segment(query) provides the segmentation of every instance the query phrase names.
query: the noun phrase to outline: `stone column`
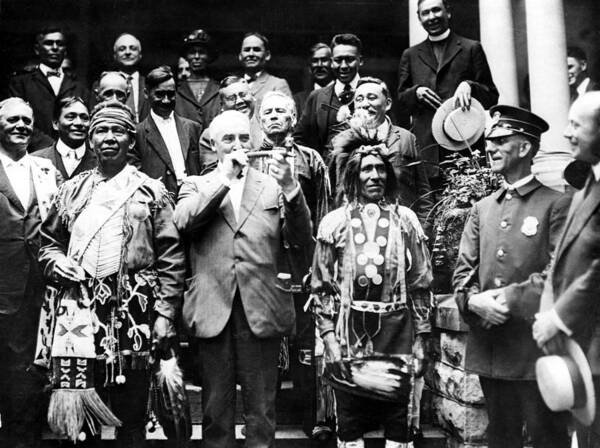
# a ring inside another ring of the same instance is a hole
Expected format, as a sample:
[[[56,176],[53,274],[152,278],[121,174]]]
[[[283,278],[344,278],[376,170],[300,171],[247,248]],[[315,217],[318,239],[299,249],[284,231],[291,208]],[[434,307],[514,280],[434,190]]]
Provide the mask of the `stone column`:
[[[494,81],[500,95],[499,104],[519,105],[519,94],[514,37],[514,27],[512,13],[511,0],[479,0],[480,32],[480,39],[488,60]]]
[[[409,0],[408,2],[409,8],[408,12],[409,16],[409,45],[413,46],[421,42],[427,38],[427,34],[421,25],[418,17],[417,10],[417,6],[418,0]]]
[[[572,157],[569,145],[563,134],[567,121],[570,99],[567,76],[566,59],[566,41],[563,0],[526,0],[526,16],[531,102],[531,110],[545,119],[550,124],[550,130],[542,136],[541,148],[535,160],[534,171],[543,182],[551,187],[562,183],[562,170]]]

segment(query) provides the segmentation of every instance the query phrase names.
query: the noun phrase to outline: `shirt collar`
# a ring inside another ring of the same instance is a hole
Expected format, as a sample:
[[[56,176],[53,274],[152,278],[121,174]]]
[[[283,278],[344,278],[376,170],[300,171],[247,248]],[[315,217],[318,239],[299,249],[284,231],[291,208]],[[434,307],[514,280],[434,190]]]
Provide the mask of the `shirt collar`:
[[[0,153],[0,161],[5,168],[16,165],[21,165],[25,167],[29,167],[30,161],[30,157],[27,153],[20,159],[16,161],[2,153]]]
[[[127,73],[123,71],[120,72],[126,77],[126,79],[130,77],[131,75],[131,80],[137,82],[137,81],[139,78],[139,71],[136,71],[131,73]]]
[[[67,156],[72,150],[75,150],[76,159],[81,160],[86,150],[85,143],[76,148],[72,148],[67,145],[61,140],[59,139],[56,144],[56,148],[59,153],[63,158]]]
[[[246,81],[250,82],[254,81],[259,78],[262,74],[264,70],[262,70],[255,73],[254,76],[252,76],[246,73],[243,76]]]
[[[588,77],[586,77],[577,87],[576,89],[578,93],[579,96],[583,95],[585,93],[588,86],[590,82],[590,78]]]
[[[444,40],[447,39],[450,34],[451,30],[449,29],[448,28],[445,32],[439,35],[435,36],[428,35],[428,39],[432,42],[439,42]]]
[[[168,117],[166,119],[156,114],[151,108],[150,113],[152,117],[152,118],[155,122],[156,123],[167,124],[171,122],[173,120],[174,116],[174,112],[172,111]]]
[[[511,190],[515,190],[525,185],[530,182],[534,178],[533,174],[530,174],[520,179],[513,184],[509,184],[505,179],[504,184],[504,188],[508,190],[513,189]]]
[[[344,89],[345,84],[340,81],[337,78],[335,81],[334,88],[336,95],[339,96],[342,92]],[[357,85],[360,78],[359,74],[357,73],[351,82],[349,83],[352,89],[352,90],[356,90]]]
[[[248,166],[247,165],[243,167],[241,177],[237,177],[230,181],[233,184],[242,182],[246,179],[248,170]],[[217,162],[217,170],[220,174],[222,171],[222,164],[221,162]]]
[[[592,166],[592,171],[596,182],[600,181],[600,161]]]
[[[334,81],[332,79],[330,82],[323,86],[322,86],[315,82],[314,84],[313,82],[313,90],[317,90],[328,86],[332,84],[333,84]]]
[[[47,77],[48,76],[48,72],[52,71],[53,72],[58,72],[60,77],[62,78],[63,74],[63,71],[61,67],[57,68],[58,69],[53,69],[50,67],[42,63],[40,63],[39,66],[40,71]]]
[[[106,184],[113,184],[117,189],[122,190],[128,185],[129,181],[130,175],[135,169],[133,166],[126,164],[124,168],[118,173],[108,180],[100,171],[98,171],[99,177],[100,175],[101,181],[106,181]]]

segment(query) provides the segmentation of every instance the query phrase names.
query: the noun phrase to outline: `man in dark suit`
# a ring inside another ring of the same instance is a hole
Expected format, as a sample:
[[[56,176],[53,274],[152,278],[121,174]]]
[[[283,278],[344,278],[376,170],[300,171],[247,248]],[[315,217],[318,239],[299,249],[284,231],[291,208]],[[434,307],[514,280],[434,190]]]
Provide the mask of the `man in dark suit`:
[[[37,34],[34,50],[40,61],[39,65],[31,71],[14,76],[9,83],[9,96],[18,96],[27,101],[33,107],[35,122],[35,131],[28,150],[31,152],[49,145],[54,141],[53,118],[54,105],[57,98],[68,96],[79,96],[87,102],[89,93],[85,86],[71,73],[66,73],[62,70],[61,65],[65,57],[67,46],[65,35],[61,29],[53,27],[44,29]]]
[[[151,108],[150,115],[141,123],[137,127],[136,144],[129,154],[130,163],[152,178],[161,179],[171,194],[176,195],[183,180],[186,176],[200,174],[200,166],[198,144],[202,130],[201,126],[196,122],[178,116],[174,111],[176,104],[176,92],[174,75],[168,66],[161,66],[151,71],[146,77],[147,98]]]
[[[271,58],[270,46],[268,38],[259,32],[250,32],[245,34],[238,57],[243,67],[244,72],[243,76],[247,81],[250,87],[250,90],[256,100],[257,109],[259,109],[262,99],[267,92],[275,90],[280,91],[291,97],[292,93],[286,80],[275,76],[268,73],[265,68],[267,63]]]
[[[247,116],[237,111],[227,111],[214,118],[210,128],[211,143],[218,157],[218,167],[207,175],[188,177],[182,186],[174,217],[177,228],[190,240],[189,257],[192,277],[186,281],[187,287],[184,297],[183,320],[185,325],[197,339],[202,375],[203,443],[206,448],[231,448],[236,447],[234,425],[236,380],[241,385],[246,425],[246,446],[273,447],[275,432],[275,407],[280,339],[292,331],[295,319],[294,306],[289,284],[289,273],[279,273],[278,261],[282,260],[284,244],[297,250],[312,244],[312,229],[309,211],[300,188],[282,151],[274,152],[269,176],[247,166],[248,159],[244,151],[250,149],[250,124]]]
[[[43,278],[38,262],[38,253],[40,246],[40,228],[42,220],[46,217],[56,188],[57,172],[49,161],[28,155],[26,150],[33,131],[34,118],[32,108],[19,98],[10,98],[0,103],[0,357],[2,364],[0,371],[0,413],[2,420],[0,431],[0,446],[8,448],[32,448],[38,446],[41,433],[41,404],[43,400],[42,384],[33,373],[30,366],[33,360],[36,340],[38,318],[43,296]]]
[[[597,90],[600,90],[600,84],[590,78],[587,69],[588,65],[586,53],[581,48],[573,46],[567,48],[567,60],[568,80],[570,92],[571,103],[575,101],[578,97],[586,92]]]
[[[597,404],[600,391],[600,313],[598,289],[600,281],[600,92],[589,92],[584,94],[573,103],[569,112],[569,124],[564,135],[570,142],[575,159],[592,165],[584,188],[574,195],[562,236],[559,240],[550,272],[543,288],[540,311],[533,326],[533,335],[539,346],[547,350],[565,334],[572,337],[584,350],[592,372]],[[586,428],[576,421],[576,429],[579,448],[588,448],[600,446],[600,412],[596,411],[596,417],[590,428]],[[534,280],[532,292],[539,293],[541,282]]]
[[[525,281],[530,274],[542,271],[548,264],[566,218],[569,198],[556,191],[542,185],[531,173],[531,162],[538,149],[541,134],[548,129],[548,124],[538,116],[526,110],[510,106],[499,105],[490,109],[495,123],[486,136],[487,144],[486,148],[492,171],[504,176],[504,187],[475,204],[464,229],[453,279],[457,304],[462,315],[469,324],[466,358],[466,369],[479,375],[489,417],[488,444],[491,448],[521,447],[523,443],[523,426],[525,422],[534,447],[569,447],[565,415],[552,413],[544,403],[535,382],[535,361],[542,354],[531,338],[531,321],[539,306],[539,297],[532,300],[516,294],[502,294],[504,287]]]
[[[69,179],[84,171],[97,167],[97,160],[95,154],[87,147],[87,139],[90,122],[90,116],[87,107],[82,99],[77,97],[66,97],[58,100],[55,107],[53,126],[58,133],[58,139],[55,144],[35,152],[35,156],[49,159],[65,180]]]
[[[339,132],[344,129],[337,120],[338,111],[342,105],[350,105],[359,79],[359,69],[362,64],[362,44],[359,38],[352,34],[338,34],[332,39],[331,46],[332,54],[331,67],[335,81],[323,88],[313,91],[309,96],[305,104],[303,112],[295,131],[294,140],[301,144],[316,149],[323,157],[327,164],[329,161],[329,154],[331,150],[331,139]]]
[[[297,116],[301,116],[306,100],[312,91],[325,87],[333,80],[331,69],[331,48],[325,43],[319,42],[311,47],[309,63],[310,77],[310,85],[308,89],[295,93],[293,97],[296,104]]]
[[[399,67],[398,102],[399,109],[412,116],[412,129],[422,149],[422,158],[433,163],[427,167],[430,178],[439,178],[437,164],[444,159],[444,154],[432,136],[431,123],[436,110],[446,99],[453,97],[462,108],[470,107],[471,97],[477,98],[487,110],[498,101],[498,92],[493,82],[485,54],[480,43],[455,34],[449,27],[450,13],[448,0],[418,0],[418,15],[423,28],[427,31],[428,37],[425,41],[403,51]]]
[[[220,113],[221,105],[219,98],[219,83],[210,76],[209,65],[217,59],[218,53],[213,41],[207,32],[201,29],[197,29],[190,33],[184,40],[183,54],[189,65],[189,77],[180,83],[177,92],[177,102],[175,111],[179,115],[202,124],[204,128],[208,127],[213,118]]]

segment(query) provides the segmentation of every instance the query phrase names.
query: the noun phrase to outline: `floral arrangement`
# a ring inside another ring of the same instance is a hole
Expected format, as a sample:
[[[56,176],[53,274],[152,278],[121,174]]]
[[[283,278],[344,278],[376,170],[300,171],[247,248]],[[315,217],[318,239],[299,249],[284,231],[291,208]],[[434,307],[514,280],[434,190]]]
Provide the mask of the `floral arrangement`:
[[[492,172],[490,168],[480,163],[482,157],[480,151],[473,150],[470,157],[457,153],[447,160],[441,163],[442,171],[446,186],[441,194],[441,198],[432,209],[431,215],[433,219],[434,239],[432,251],[432,262],[436,280],[434,286],[435,292],[442,293],[451,292],[451,277],[457,260],[460,241],[463,229],[473,204],[488,195],[497,190],[500,184],[500,177]]]

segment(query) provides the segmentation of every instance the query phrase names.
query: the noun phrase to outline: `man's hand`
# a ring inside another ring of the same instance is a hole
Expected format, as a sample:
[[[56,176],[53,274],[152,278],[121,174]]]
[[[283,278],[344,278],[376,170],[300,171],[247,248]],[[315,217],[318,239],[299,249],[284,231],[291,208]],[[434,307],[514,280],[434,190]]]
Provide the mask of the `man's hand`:
[[[503,304],[496,300],[496,297],[500,295],[503,289],[492,289],[471,296],[468,301],[468,309],[484,319],[482,324],[484,328],[489,329],[493,325],[500,325],[506,322],[510,316],[509,309]]]
[[[161,353],[168,353],[171,347],[170,345],[172,340],[176,337],[176,332],[175,327],[173,321],[161,315],[158,315],[155,321],[153,329],[153,343]]]
[[[60,259],[55,262],[53,270],[54,280],[64,286],[71,286],[85,279],[85,271],[71,259],[66,257]]]
[[[287,153],[284,149],[272,149],[272,157],[269,166],[269,173],[278,183],[281,187],[284,194],[288,194],[294,191],[297,185],[291,170],[291,166],[286,157]]]
[[[422,376],[425,372],[428,363],[427,348],[427,340],[428,336],[420,334],[415,337],[412,348],[412,352],[414,359],[414,373],[416,377]]]
[[[460,107],[464,111],[470,109],[471,101],[471,87],[469,83],[463,80],[458,86],[455,92],[454,97],[454,101],[455,107]]]
[[[341,349],[339,343],[336,338],[334,332],[328,332],[323,338],[324,346],[325,350],[324,354],[325,360],[325,367],[331,374],[333,376],[339,379],[346,380],[351,380],[351,376],[342,360]]]
[[[543,349],[546,344],[556,335],[561,331],[554,321],[551,315],[551,311],[536,313],[534,323],[532,329],[533,336],[539,348]]]
[[[244,167],[248,164],[248,158],[246,154],[243,150],[235,150],[230,153],[224,155],[223,162],[223,175],[230,181],[238,177],[242,171]]]
[[[416,94],[417,100],[423,103],[428,105],[435,110],[442,104],[442,100],[437,93],[428,87],[421,86],[416,89]]]

